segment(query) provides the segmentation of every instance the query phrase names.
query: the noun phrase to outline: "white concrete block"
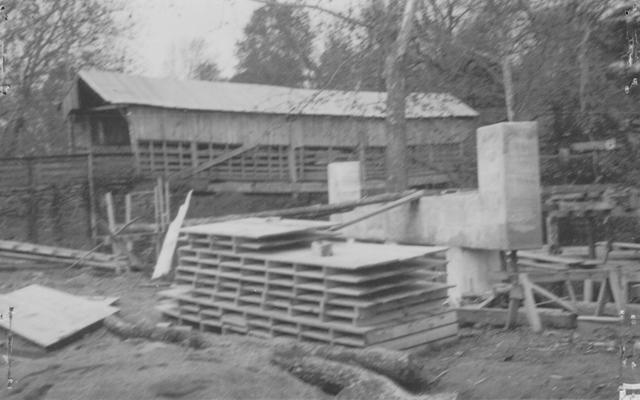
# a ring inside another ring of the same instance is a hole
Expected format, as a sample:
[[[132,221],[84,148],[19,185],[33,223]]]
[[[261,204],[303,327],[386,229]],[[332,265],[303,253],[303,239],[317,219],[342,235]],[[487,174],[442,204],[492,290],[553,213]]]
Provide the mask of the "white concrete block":
[[[447,245],[478,249],[507,250],[539,248],[542,244],[542,228],[537,131],[537,125],[534,121],[497,124],[480,128],[478,132],[478,172],[479,190],[475,191],[423,197],[417,206],[405,205],[348,227],[343,231],[345,235],[362,239],[391,240],[404,243]],[[343,218],[349,219],[375,209],[375,205],[356,209],[350,213],[343,214]]]

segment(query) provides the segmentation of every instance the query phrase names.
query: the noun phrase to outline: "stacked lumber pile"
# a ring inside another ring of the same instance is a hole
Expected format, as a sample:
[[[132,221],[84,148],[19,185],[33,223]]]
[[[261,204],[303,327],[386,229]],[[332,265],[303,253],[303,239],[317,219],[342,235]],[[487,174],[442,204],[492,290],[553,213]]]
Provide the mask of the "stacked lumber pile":
[[[522,267],[521,271],[538,271],[542,270],[551,271],[566,271],[574,269],[590,269],[595,268],[604,262],[596,260],[574,257],[569,257],[562,255],[550,255],[540,251],[518,251],[518,265]]]
[[[348,242],[313,242],[326,234],[317,231],[328,223],[319,221],[246,219],[237,221],[195,226],[182,229],[182,246],[178,249],[179,261],[174,280],[181,287],[164,294],[173,301],[171,306],[162,308],[164,314],[181,322],[195,324],[201,329],[253,335],[268,338],[280,336],[355,347],[380,346],[392,349],[409,349],[457,336],[458,327],[455,312],[442,306],[447,297],[447,285],[434,281],[428,264],[423,257],[445,251],[443,247],[404,246]]]
[[[84,251],[72,249],[41,245],[31,243],[5,240],[0,240],[0,260],[5,260],[10,262],[23,261],[28,261],[31,263],[41,263],[61,265],[85,265],[97,268],[112,270],[118,272],[124,270],[127,266],[126,261],[111,254]]]

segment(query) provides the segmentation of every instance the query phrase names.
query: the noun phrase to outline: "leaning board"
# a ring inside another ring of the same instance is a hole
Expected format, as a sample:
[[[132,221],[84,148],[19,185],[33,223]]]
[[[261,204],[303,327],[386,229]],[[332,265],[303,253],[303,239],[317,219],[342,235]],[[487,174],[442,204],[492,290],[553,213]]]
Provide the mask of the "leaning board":
[[[45,348],[49,347],[98,322],[118,311],[118,308],[112,307],[101,302],[89,300],[39,285],[32,285],[4,295],[0,295],[0,313],[4,316],[0,321],[0,328],[6,331],[9,327],[8,312],[10,307],[14,307],[12,326],[13,333]]]

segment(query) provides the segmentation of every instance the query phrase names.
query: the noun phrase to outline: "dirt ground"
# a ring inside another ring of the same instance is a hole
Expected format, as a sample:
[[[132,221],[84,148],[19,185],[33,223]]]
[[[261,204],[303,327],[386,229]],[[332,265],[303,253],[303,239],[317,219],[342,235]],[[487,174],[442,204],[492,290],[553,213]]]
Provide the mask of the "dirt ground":
[[[11,374],[18,380],[13,390],[0,389],[0,398],[15,399],[258,399],[330,399],[329,395],[292,377],[269,363],[269,343],[255,338],[229,335],[214,337],[215,346],[204,350],[194,350],[179,346],[136,339],[122,340],[100,327],[58,350],[41,356],[29,355],[15,358]],[[549,331],[536,335],[523,328],[509,332],[493,329],[463,328],[458,341],[444,348],[431,350],[419,355],[426,376],[435,382],[428,388],[428,392],[457,392],[460,399],[522,399],[539,398],[606,399],[617,398],[620,369],[619,357],[615,349],[594,348],[570,331]],[[160,321],[160,314],[154,310],[156,292],[164,288],[149,287],[149,281],[140,273],[121,275],[101,275],[89,270],[0,272],[0,293],[5,293],[33,283],[37,283],[80,295],[118,296],[121,317],[131,320]],[[640,380],[640,373],[626,369],[622,371],[625,383]],[[5,377],[6,363],[0,358],[0,369]]]

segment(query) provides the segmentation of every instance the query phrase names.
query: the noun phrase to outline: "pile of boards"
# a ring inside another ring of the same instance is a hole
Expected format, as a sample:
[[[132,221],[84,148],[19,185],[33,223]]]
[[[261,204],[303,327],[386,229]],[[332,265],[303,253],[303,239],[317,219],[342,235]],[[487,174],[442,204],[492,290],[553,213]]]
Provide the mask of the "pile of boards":
[[[4,240],[0,240],[0,260],[4,260],[3,264],[13,265],[18,261],[27,261],[31,263],[44,263],[51,266],[51,264],[62,265],[88,265],[96,268],[112,270],[118,272],[126,269],[127,265],[126,261],[112,254],[84,251],[58,247],[48,246],[24,242]]]
[[[164,315],[184,323],[190,323],[202,329],[225,333],[249,334],[266,338],[282,336],[312,341],[357,347],[378,346],[394,349],[411,349],[456,337],[458,329],[456,312],[443,306],[447,296],[447,285],[431,280],[425,256],[442,252],[446,248],[332,241],[320,242],[331,246],[326,255],[316,249],[317,239],[327,239],[321,229],[330,225],[326,222],[299,220],[268,220],[255,218],[183,228],[175,277],[177,287],[164,293],[164,297],[171,298],[170,305],[161,308]]]

